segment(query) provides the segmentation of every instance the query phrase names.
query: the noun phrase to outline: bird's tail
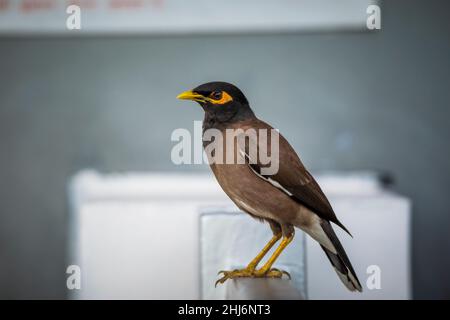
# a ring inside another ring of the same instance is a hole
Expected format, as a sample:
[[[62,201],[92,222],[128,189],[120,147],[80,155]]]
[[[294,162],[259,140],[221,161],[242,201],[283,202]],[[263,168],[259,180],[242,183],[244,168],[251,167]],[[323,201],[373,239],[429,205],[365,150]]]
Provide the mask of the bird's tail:
[[[321,246],[335,270],[341,280],[347,288],[351,291],[357,291],[362,292],[362,287],[351,264],[349,259],[345,251],[335,233],[330,223],[327,221],[322,220],[321,226],[324,231],[336,250],[336,254],[326,248],[322,244]]]

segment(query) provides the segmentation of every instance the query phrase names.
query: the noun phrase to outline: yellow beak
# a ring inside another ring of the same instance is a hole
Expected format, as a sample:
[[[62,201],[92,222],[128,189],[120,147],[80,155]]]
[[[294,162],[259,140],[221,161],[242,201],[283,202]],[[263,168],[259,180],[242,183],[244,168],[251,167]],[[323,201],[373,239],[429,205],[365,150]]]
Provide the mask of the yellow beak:
[[[192,91],[187,91],[182,93],[177,96],[177,99],[190,100],[203,102],[205,101],[205,97],[200,94],[196,93],[195,93]]]

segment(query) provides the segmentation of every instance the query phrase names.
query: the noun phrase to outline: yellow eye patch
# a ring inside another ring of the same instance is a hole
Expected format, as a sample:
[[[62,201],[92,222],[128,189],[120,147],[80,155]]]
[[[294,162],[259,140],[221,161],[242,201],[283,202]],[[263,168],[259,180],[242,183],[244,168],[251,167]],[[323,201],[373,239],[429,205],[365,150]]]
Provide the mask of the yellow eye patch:
[[[222,91],[220,95],[221,96],[217,98],[216,99],[212,93],[212,96],[208,97],[207,100],[213,104],[217,104],[222,105],[228,102],[233,101],[233,98],[227,93],[228,92]]]

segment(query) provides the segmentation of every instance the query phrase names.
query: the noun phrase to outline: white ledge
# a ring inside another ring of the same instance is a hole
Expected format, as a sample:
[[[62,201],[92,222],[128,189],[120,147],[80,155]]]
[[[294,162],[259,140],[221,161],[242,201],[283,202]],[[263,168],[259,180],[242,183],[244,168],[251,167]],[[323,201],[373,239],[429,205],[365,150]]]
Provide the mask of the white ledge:
[[[297,289],[293,286],[291,281],[287,279],[269,278],[239,278],[237,279],[229,280],[224,283],[226,287],[226,299],[233,300],[303,300],[302,296]]]

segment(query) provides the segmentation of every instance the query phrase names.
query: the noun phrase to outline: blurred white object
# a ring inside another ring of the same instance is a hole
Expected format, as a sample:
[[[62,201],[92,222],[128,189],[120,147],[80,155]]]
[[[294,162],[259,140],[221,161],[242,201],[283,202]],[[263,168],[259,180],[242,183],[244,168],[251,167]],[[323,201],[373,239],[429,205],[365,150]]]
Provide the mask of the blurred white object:
[[[71,227],[71,259],[69,263],[81,266],[82,282],[82,289],[70,291],[71,298],[88,299],[200,299],[199,278],[200,271],[199,256],[199,216],[201,207],[222,204],[230,205],[230,201],[221,190],[212,176],[204,175],[145,174],[107,175],[103,176],[92,171],[83,171],[73,178],[70,187],[70,197],[72,206]]]
[[[237,213],[237,209],[227,208],[205,209],[201,217],[201,269],[202,299],[225,299],[227,295],[227,287],[222,285],[214,286],[215,281],[221,277],[216,273],[220,270],[231,270],[244,268],[261,250],[270,239],[272,235],[269,225],[260,223],[245,213]],[[292,242],[278,259],[273,267],[289,272],[292,278],[292,285],[302,296],[306,296],[305,235],[301,232],[297,232],[296,236]],[[279,243],[277,243],[261,262],[260,266],[264,263]]]
[[[303,300],[304,298],[292,284],[291,280],[285,278],[281,279],[263,278],[238,278],[227,282],[223,285],[225,293],[225,299],[230,300]]]
[[[308,299],[411,299],[410,242],[410,216],[411,212],[410,203],[408,199],[386,192],[372,194],[341,194],[329,194],[329,199],[340,221],[349,229],[353,236],[352,238],[337,226],[333,226],[355,269],[363,288],[363,293],[353,293],[345,289],[329,262],[317,243],[308,236],[307,241]],[[371,268],[380,268],[380,289],[369,289],[366,284],[367,280],[373,272]]]
[[[92,171],[83,171],[74,177],[69,188],[71,207],[70,226],[71,230],[69,263],[81,266],[82,290],[69,290],[70,298],[89,299],[201,299],[201,270],[208,270],[208,275],[213,273],[213,263],[200,257],[200,214],[212,208],[235,208],[210,174],[150,174],[101,175]],[[354,266],[364,288],[362,295],[346,291],[317,243],[306,236],[306,267],[307,299],[331,298],[346,299],[408,299],[411,293],[409,235],[410,205],[407,199],[384,191],[373,174],[359,174],[318,175],[318,181],[329,198],[339,218],[353,232],[354,240],[335,228]],[[219,231],[228,230],[226,239],[219,235],[217,253],[222,254],[225,262],[221,269],[247,263],[271,236],[269,227],[254,221],[244,215],[226,216]],[[246,241],[238,255],[243,261],[231,259],[225,243],[239,239],[242,233],[234,229],[237,219],[241,219],[258,234],[258,244]],[[296,250],[295,245],[287,248],[276,265],[294,271],[292,267],[299,261],[303,250]],[[381,289],[368,290],[366,286],[367,275],[366,270],[371,264],[381,268]],[[204,297],[225,298],[220,288],[213,292],[211,287],[204,292]],[[301,231],[297,229],[297,238],[301,240]],[[300,281],[301,276],[297,276],[295,281]],[[213,229],[203,230],[212,233]]]
[[[366,30],[367,7],[372,4],[377,4],[378,0],[294,0],[188,0],[125,1],[118,5],[114,5],[114,1],[100,0],[94,5],[83,6],[83,1],[79,1],[80,7],[80,30],[67,30],[66,23],[69,17],[75,17],[74,9],[67,11],[68,3],[64,1],[51,1],[35,0],[36,4],[25,6],[22,0],[10,0],[5,7],[0,10],[0,34],[62,34],[66,36],[77,36],[85,34],[174,34],[233,32],[268,32],[326,30]]]

